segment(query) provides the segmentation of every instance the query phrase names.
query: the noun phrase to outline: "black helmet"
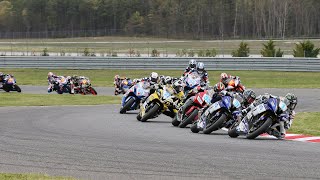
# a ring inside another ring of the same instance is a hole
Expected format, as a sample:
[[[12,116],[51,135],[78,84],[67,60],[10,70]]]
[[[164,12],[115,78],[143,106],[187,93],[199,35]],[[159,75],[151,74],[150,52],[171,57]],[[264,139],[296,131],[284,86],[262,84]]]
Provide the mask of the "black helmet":
[[[246,102],[250,104],[256,99],[256,95],[254,91],[250,89],[246,89],[245,91],[244,89],[243,95]]]
[[[287,93],[284,100],[285,103],[290,110],[294,110],[297,104],[297,96],[292,93]]]

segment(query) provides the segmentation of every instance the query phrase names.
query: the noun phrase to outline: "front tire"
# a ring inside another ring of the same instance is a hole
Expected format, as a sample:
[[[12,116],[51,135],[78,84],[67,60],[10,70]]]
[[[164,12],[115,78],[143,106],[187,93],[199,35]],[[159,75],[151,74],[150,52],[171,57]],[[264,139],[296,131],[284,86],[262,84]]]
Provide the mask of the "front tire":
[[[238,134],[236,129],[239,124],[240,123],[234,123],[230,128],[228,131],[228,135],[232,138],[236,138],[240,135]]]
[[[21,93],[21,89],[18,85],[14,85],[14,87],[17,92]]]
[[[141,122],[145,122],[146,121],[156,113],[158,113],[156,112],[160,109],[160,105],[159,105],[156,103],[154,103],[154,105],[149,111],[145,113],[143,117],[141,118]]]
[[[198,114],[199,109],[198,111],[198,109],[194,109],[190,114],[189,116],[183,119],[182,120],[180,124],[179,125],[180,128],[184,128],[189,124],[191,124],[194,119]]]
[[[197,123],[195,123],[190,127],[192,128],[190,128],[193,133],[198,133],[199,131],[198,126],[197,128]]]
[[[206,126],[203,131],[204,134],[210,134],[211,132],[216,130],[219,129],[219,128],[223,123],[226,119],[226,115],[224,113],[214,122],[212,123],[214,124],[208,124],[210,125],[209,128],[207,123]]]
[[[257,137],[261,134],[265,132],[266,132],[266,131],[272,124],[272,119],[269,117],[263,124],[254,131],[252,132],[251,133],[249,129],[249,132],[246,137],[248,139],[253,139]]]
[[[93,95],[97,95],[97,91],[92,87],[89,88],[91,89],[89,89],[91,94]]]
[[[173,118],[172,123],[172,125],[176,127],[179,126],[180,122],[180,121],[177,120],[177,115]]]
[[[120,114],[122,114],[126,113],[126,111],[130,109],[130,107],[134,104],[135,100],[135,99],[131,97],[124,105],[120,110]]]

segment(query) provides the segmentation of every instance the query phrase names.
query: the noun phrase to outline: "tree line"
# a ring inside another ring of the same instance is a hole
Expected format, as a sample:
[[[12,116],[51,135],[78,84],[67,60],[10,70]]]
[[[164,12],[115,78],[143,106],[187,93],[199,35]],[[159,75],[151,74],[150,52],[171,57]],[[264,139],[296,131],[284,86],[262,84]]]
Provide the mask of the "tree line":
[[[174,38],[205,39],[259,38],[266,38],[273,39],[299,37],[319,37],[320,33],[320,0],[0,0],[0,33],[17,32],[48,32],[61,31],[96,30],[104,30],[116,34],[132,36],[152,36]]]

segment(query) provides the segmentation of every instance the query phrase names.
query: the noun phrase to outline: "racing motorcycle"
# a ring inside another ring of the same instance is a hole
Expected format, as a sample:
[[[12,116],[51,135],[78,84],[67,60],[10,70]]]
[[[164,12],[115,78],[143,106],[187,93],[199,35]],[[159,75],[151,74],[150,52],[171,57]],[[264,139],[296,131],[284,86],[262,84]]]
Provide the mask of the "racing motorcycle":
[[[68,93],[72,94],[71,89],[70,83],[68,79],[67,78],[63,76],[59,76],[58,78],[55,78],[55,80],[52,85],[52,91],[56,91],[59,94]]]
[[[131,87],[124,95],[122,99],[122,103],[120,111],[120,114],[126,113],[126,111],[134,110],[138,109],[140,104],[141,100],[149,96],[150,90],[150,83],[145,81],[141,82],[140,82]]]
[[[228,135],[233,138],[237,137],[242,134],[246,135],[246,138],[251,139],[253,139],[257,137],[261,134],[268,132],[273,128],[271,127],[276,127],[280,124],[281,114],[287,110],[287,106],[286,105],[283,101],[276,98],[270,98],[267,102],[259,104],[250,111],[247,113],[246,117],[248,121],[248,130],[243,124],[243,123],[238,122],[233,125],[228,131]]]
[[[215,131],[222,128],[223,127],[228,128],[236,122],[238,116],[240,115],[241,111],[237,110],[241,107],[241,102],[243,102],[243,97],[238,94],[233,95],[235,96],[228,96],[230,95],[223,96],[222,95],[221,100],[215,102],[205,109],[202,114],[198,121],[195,122],[191,127],[191,131],[195,133],[198,133],[202,129],[204,134],[209,134],[213,131]]]
[[[3,84],[2,89],[7,92],[14,91],[21,92],[21,88],[16,84],[16,78],[15,80],[14,76],[10,75],[6,75],[6,76],[3,81]]]
[[[129,79],[115,79],[114,83],[115,87],[115,91],[114,93],[115,95],[124,94],[130,89],[133,84],[133,82]]]
[[[150,119],[157,117],[162,113],[167,114],[166,112],[172,110],[176,113],[178,109],[175,109],[174,101],[172,100],[176,97],[172,95],[173,91],[172,87],[164,86],[163,89],[158,89],[145,100],[140,106],[140,111],[137,117],[137,120],[144,122]],[[174,117],[173,115],[172,118]]]
[[[78,86],[73,88],[72,88],[71,90],[72,92],[72,89],[73,89],[74,92],[72,93],[77,94],[87,95],[88,94],[97,95],[97,91],[92,87],[90,80],[86,78],[81,78],[83,79],[79,79],[78,84]],[[74,84],[71,84],[71,86],[74,86]]]
[[[242,93],[244,92],[245,88],[241,83],[240,78],[236,77],[238,78],[234,78],[229,81],[227,86],[226,89],[228,91],[230,91]]]
[[[184,85],[185,83],[184,89],[185,97],[189,96],[186,94],[191,90],[198,86],[199,84],[200,86],[201,78],[198,73],[194,72],[190,72],[192,73],[188,73],[184,79]]]
[[[177,114],[177,117],[173,119],[172,124],[174,126],[179,126],[180,128],[184,128],[189,124],[191,124],[197,120],[198,118],[199,111],[211,103],[211,90],[205,90],[202,92],[200,92],[195,96],[193,101],[192,104],[187,107],[180,107],[180,108]],[[185,112],[183,115],[182,111],[182,108],[185,108]]]

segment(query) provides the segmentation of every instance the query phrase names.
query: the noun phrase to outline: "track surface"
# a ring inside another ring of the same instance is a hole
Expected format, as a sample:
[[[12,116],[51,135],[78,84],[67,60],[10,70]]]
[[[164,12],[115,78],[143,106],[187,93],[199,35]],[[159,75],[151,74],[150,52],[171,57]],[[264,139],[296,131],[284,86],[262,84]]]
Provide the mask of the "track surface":
[[[120,105],[102,105],[100,106],[27,107],[0,107],[0,172],[33,173],[45,173],[50,175],[71,176],[83,179],[198,179],[311,179],[319,179],[320,143],[310,143],[260,138],[253,140],[249,140],[241,138],[232,139],[222,130],[209,135],[193,134],[189,128],[183,129],[172,127],[170,118],[162,115],[155,119],[145,123],[138,122],[135,118],[136,112],[120,115],[118,112]],[[296,93],[299,98],[298,111],[319,111],[319,90],[315,89],[308,90],[298,89],[257,89],[258,94],[269,92],[280,96],[290,91]],[[46,87],[37,92],[40,87],[34,87],[22,86],[24,93],[46,93]],[[112,95],[112,88],[97,88],[98,94]]]

